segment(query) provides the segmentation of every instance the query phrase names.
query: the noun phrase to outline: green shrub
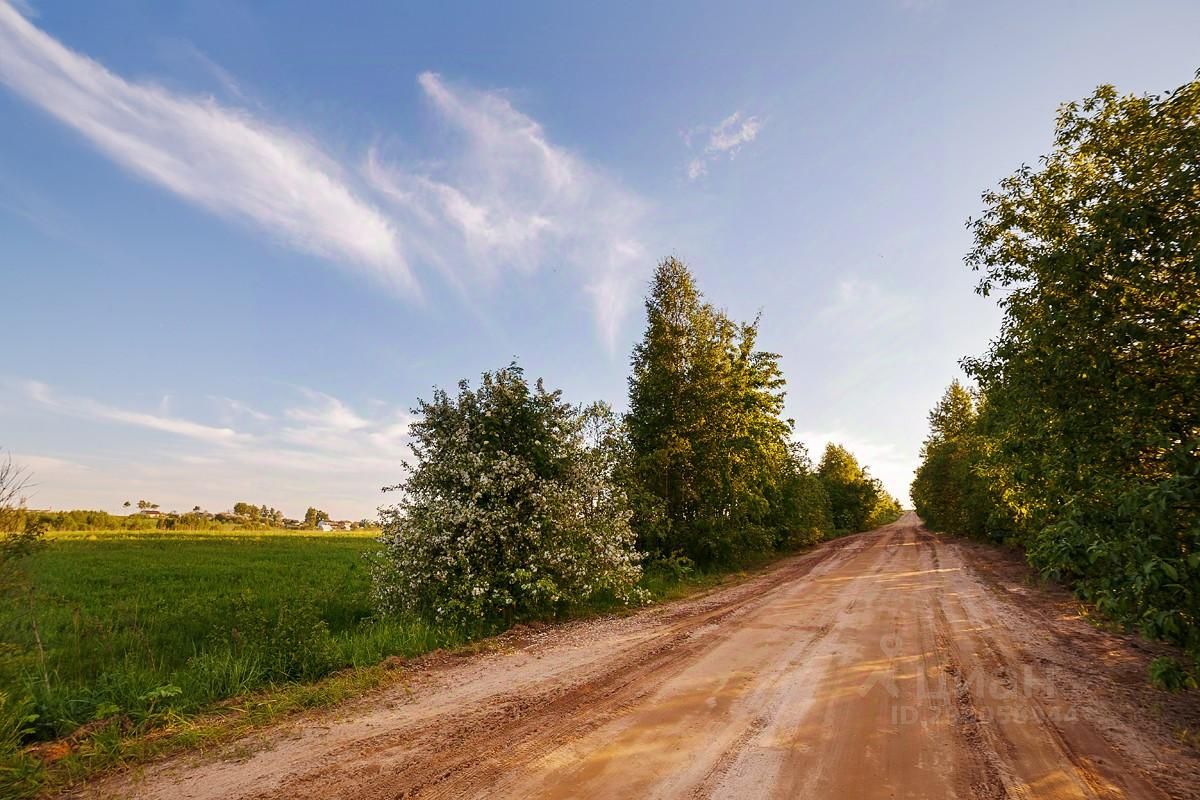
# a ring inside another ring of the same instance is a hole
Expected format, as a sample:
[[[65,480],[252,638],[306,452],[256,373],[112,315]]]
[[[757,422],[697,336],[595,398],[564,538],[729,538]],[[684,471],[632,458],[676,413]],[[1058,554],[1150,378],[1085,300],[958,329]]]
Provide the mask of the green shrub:
[[[615,480],[614,416],[602,405],[580,410],[562,403],[560,393],[547,391],[540,381],[531,389],[519,367],[515,365],[484,375],[477,391],[461,381],[456,397],[438,389],[431,402],[420,401],[410,430],[417,462],[401,486],[402,501],[383,512],[382,549],[374,560],[374,583],[380,607],[385,614],[411,614],[456,625],[476,625],[553,616],[604,591],[631,602],[638,597],[639,559],[629,525],[630,510],[624,493]]]
[[[1189,670],[1182,666],[1177,660],[1167,657],[1159,657],[1153,660],[1149,668],[1149,674],[1151,681],[1156,687],[1169,691],[1179,691],[1198,688],[1197,675],[1195,670]]]

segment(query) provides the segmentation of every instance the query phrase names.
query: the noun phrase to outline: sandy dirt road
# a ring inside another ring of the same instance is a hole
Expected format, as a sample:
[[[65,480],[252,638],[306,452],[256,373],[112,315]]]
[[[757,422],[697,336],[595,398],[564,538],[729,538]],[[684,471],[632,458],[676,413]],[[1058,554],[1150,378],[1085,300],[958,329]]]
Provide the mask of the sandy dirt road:
[[[1011,554],[933,536],[911,514],[879,530],[830,542],[738,583],[695,598],[629,615],[509,634],[492,651],[461,658],[430,659],[404,668],[396,684],[337,710],[295,720],[213,756],[179,758],[84,788],[84,796],[155,798],[613,798],[1147,798],[1200,796],[1200,753],[1172,734],[1200,721],[1196,699],[1164,695],[1144,685],[1151,646],[1090,626],[1063,592],[1033,586]]]

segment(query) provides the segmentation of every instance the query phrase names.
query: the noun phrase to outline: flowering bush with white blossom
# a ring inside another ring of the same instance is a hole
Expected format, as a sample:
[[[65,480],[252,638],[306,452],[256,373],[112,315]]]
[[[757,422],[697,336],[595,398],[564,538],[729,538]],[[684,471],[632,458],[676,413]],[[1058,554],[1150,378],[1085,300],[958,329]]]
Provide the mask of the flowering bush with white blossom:
[[[383,549],[374,562],[375,591],[384,612],[413,612],[436,619],[471,624],[550,616],[602,592],[629,603],[639,599],[640,555],[635,551],[628,500],[613,476],[618,460],[618,420],[603,403],[579,410],[563,402],[559,391],[546,391],[540,379],[532,389],[516,364],[483,376],[478,390],[461,381],[456,397],[437,389],[431,402],[420,401],[410,430],[416,461],[404,482],[392,488],[402,494],[397,505],[381,510]]]

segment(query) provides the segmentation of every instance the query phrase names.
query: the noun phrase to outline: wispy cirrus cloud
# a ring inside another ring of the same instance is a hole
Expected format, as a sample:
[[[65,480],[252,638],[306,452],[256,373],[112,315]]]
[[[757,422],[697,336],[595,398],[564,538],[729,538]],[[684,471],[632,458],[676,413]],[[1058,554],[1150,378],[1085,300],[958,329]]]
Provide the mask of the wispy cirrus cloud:
[[[167,415],[121,409],[86,398],[78,398],[61,395],[53,391],[49,385],[28,379],[22,385],[28,398],[48,408],[74,416],[127,424],[211,443],[228,444],[250,440],[247,436],[228,427],[209,425]]]
[[[21,462],[37,467],[37,480],[47,503],[104,486],[112,500],[137,493],[163,500],[166,507],[188,508],[196,501],[216,509],[227,507],[249,491],[262,501],[303,509],[306,505],[337,497],[341,515],[362,515],[381,500],[377,489],[400,480],[408,452],[410,412],[383,405],[363,414],[335,396],[296,386],[297,402],[269,415],[227,397],[208,397],[214,417],[229,419],[231,414],[239,416],[244,427],[118,406],[91,398],[65,394],[41,381],[7,381],[34,411],[72,417],[99,426],[114,425],[146,432],[129,436],[129,453],[110,451],[88,457],[120,466],[114,475],[112,468],[92,469],[87,488],[73,482],[84,465],[45,453],[23,453]],[[141,469],[147,462],[156,462],[154,469]]]
[[[210,98],[188,96],[150,83],[128,81],[42,32],[5,0],[0,0],[0,82],[76,131],[107,156],[130,171],[222,217],[247,222],[291,248],[355,270],[412,297],[421,293],[415,266],[433,267],[464,293],[485,292],[510,270],[528,274],[548,263],[572,266],[591,302],[600,334],[610,345],[633,297],[638,267],[648,267],[639,229],[646,203],[579,156],[552,142],[539,122],[515,108],[503,93],[454,85],[435,73],[422,73],[417,79],[433,112],[449,127],[453,145],[422,161],[397,161],[373,147],[358,164],[342,164],[306,137]],[[204,63],[239,100],[242,91],[234,77],[204,56]]]
[[[299,389],[311,403],[307,406],[288,408],[284,415],[289,419],[312,426],[340,432],[348,432],[368,427],[371,424],[336,397],[317,391],[300,387]]]
[[[29,0],[8,0],[9,3],[27,19],[34,19],[38,17],[38,11]]]
[[[34,380],[23,380],[15,382],[27,399],[44,409],[90,421],[119,423],[229,448],[269,449],[273,445],[289,442],[328,452],[360,451],[365,455],[397,455],[407,441],[407,428],[412,416],[407,411],[386,408],[371,417],[361,415],[338,397],[303,387],[295,387],[305,402],[285,408],[279,415],[264,414],[230,398],[208,397],[226,419],[232,409],[254,421],[254,432],[234,429],[231,424],[215,425],[169,414],[162,407],[157,413],[118,407],[89,398],[62,394],[46,383]]]
[[[684,133],[685,144],[690,148],[695,137],[702,134],[706,135],[703,151],[688,162],[687,173],[689,180],[695,180],[707,174],[709,165],[726,155],[732,160],[743,146],[754,141],[765,123],[758,116],[746,116],[740,111],[736,111],[713,127],[701,125]]]
[[[504,95],[453,85],[436,73],[425,72],[417,80],[431,106],[449,127],[458,150],[447,154],[435,172],[389,162],[377,149],[369,151],[362,169],[368,181],[381,195],[390,199],[393,211],[403,219],[413,245],[447,270],[452,281],[461,287],[494,281],[506,268],[528,273],[552,259],[575,268],[591,298],[597,322],[604,339],[611,344],[628,305],[637,270],[647,256],[637,231],[646,203],[576,155],[552,143],[539,123],[514,107]]]
[[[356,195],[341,177],[338,165],[315,146],[292,134],[206,99],[185,97],[150,84],[131,83],[66,47],[31,24],[9,4],[0,1],[0,81],[80,134],[111,158],[142,177],[224,217],[248,220],[293,248],[370,272],[374,277],[407,290],[415,290],[415,282],[401,254],[397,232],[385,216]]]
[[[216,403],[221,410],[223,419],[231,421],[239,417],[244,417],[260,421],[268,421],[272,419],[271,415],[265,413],[247,404],[229,397],[214,395],[209,395],[208,399]]]

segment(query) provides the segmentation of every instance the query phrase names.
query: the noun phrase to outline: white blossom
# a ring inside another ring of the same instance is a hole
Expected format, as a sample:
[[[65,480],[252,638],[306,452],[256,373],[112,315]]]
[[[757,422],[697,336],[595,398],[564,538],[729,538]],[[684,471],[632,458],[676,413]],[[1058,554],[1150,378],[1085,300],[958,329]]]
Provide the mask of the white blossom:
[[[463,382],[455,399],[439,390],[431,403],[420,403],[412,433],[417,464],[402,487],[402,502],[381,510],[383,551],[376,560],[374,572],[377,595],[384,611],[409,611],[463,623],[552,614],[603,590],[628,603],[639,599],[640,556],[635,549],[627,498],[613,479],[614,456],[593,438],[584,441],[582,413],[562,403],[557,392],[530,390],[518,367],[484,375],[482,387],[473,391]]]

